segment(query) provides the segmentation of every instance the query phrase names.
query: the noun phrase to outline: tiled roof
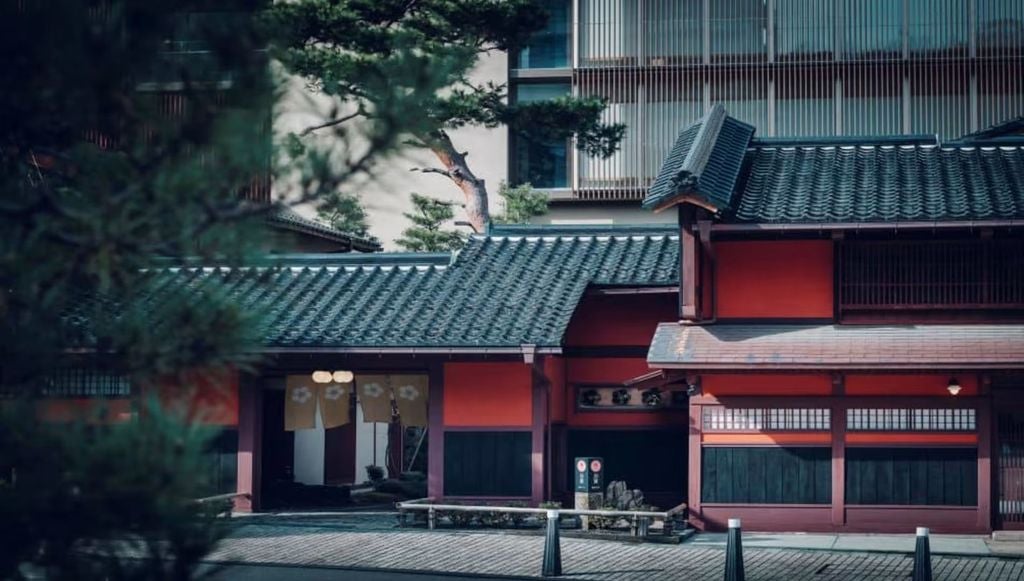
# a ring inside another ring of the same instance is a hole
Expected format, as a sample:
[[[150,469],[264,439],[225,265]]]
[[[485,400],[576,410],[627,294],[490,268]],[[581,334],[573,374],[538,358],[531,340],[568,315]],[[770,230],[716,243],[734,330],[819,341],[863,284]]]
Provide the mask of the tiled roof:
[[[793,147],[759,146],[748,150],[745,176],[735,210],[724,217],[727,222],[785,223],[820,222],[886,222],[996,219],[1024,217],[1024,144],[1012,147],[915,145],[852,145]]]
[[[1018,117],[1006,120],[981,130],[964,135],[960,140],[971,141],[984,140],[1024,134],[1024,116],[1018,116]]]
[[[288,208],[279,208],[274,210],[267,215],[267,222],[270,226],[317,237],[346,246],[355,251],[366,252],[373,252],[380,251],[382,247],[379,241],[375,239],[356,236],[338,230],[315,220],[309,219]]]
[[[684,196],[692,196],[715,208],[728,208],[741,167],[746,149],[754,133],[754,127],[728,116],[721,104],[715,104],[703,118],[682,130],[642,203],[645,208],[660,209],[671,205]]]
[[[705,326],[663,323],[658,326],[648,354],[648,363],[656,368],[719,369],[831,369],[848,368],[885,369],[962,369],[974,367],[999,368],[1024,368],[1024,325],[903,325],[899,326],[719,324]]]
[[[714,105],[706,116],[682,130],[644,202],[644,207],[659,209],[684,201],[710,208],[723,223],[822,223],[923,222],[1017,219],[1024,218],[1024,135],[1024,118],[1014,119],[962,138],[958,142],[940,144],[934,135],[753,139],[754,128],[729,117],[721,105]]]
[[[675,227],[506,227],[494,228],[488,236],[473,236],[457,255],[444,254],[357,254],[275,257],[276,265],[242,268],[196,267],[156,268],[151,272],[164,284],[185,286],[194,292],[218,290],[234,298],[245,311],[262,315],[264,343],[269,348],[459,348],[463,349],[516,348],[527,345],[550,348],[559,347],[576,306],[588,285],[641,287],[677,285],[678,239]]]

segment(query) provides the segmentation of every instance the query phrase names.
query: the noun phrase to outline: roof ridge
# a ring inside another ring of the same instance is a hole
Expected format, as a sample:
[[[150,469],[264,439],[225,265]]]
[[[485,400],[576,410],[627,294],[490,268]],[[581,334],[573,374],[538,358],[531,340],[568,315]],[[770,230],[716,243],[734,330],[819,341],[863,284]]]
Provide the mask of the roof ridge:
[[[672,223],[634,223],[632,224],[514,224],[492,225],[486,234],[473,235],[473,238],[496,238],[512,236],[577,236],[590,237],[622,235],[635,235],[654,234],[661,235],[675,233],[679,227]]]
[[[683,161],[677,173],[677,181],[681,183],[685,174],[699,179],[701,173],[706,166],[725,120],[726,114],[724,107],[721,103],[716,103],[710,109],[703,119],[699,121],[700,126],[689,151]]]
[[[233,264],[224,260],[210,259],[192,256],[179,258],[175,257],[154,257],[155,267],[183,267],[187,268],[204,267],[229,267],[304,266],[441,266],[451,264],[452,253],[440,252],[431,253],[423,252],[396,252],[350,253],[285,253],[264,255],[246,263]]]
[[[939,145],[940,141],[937,134],[914,134],[912,135],[880,136],[811,136],[789,137],[759,137],[751,140],[748,148],[771,147],[814,147],[856,145]]]

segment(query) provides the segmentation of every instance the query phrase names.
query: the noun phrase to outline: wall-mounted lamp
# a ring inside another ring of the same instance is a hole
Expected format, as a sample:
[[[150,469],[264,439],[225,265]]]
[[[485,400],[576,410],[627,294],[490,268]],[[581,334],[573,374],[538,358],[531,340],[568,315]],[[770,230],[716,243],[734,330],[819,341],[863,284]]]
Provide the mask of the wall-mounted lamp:
[[[338,383],[348,383],[352,381],[355,375],[350,371],[333,371],[319,370],[312,373],[312,379],[314,383],[324,384],[333,382]]]
[[[955,396],[959,394],[962,388],[957,379],[954,377],[949,380],[947,387],[948,392],[953,396]]]

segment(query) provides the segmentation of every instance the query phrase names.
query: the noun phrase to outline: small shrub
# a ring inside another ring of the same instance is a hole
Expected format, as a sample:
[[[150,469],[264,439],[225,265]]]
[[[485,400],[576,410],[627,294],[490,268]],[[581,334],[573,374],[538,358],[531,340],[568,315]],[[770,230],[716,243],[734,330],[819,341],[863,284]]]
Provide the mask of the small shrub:
[[[385,477],[385,472],[383,468],[379,466],[373,465],[369,465],[364,468],[366,468],[367,476],[370,482],[375,483],[383,481]]]
[[[506,514],[508,524],[515,528],[519,528],[525,521],[529,515],[526,513],[520,513],[516,512]],[[508,503],[508,507],[519,508],[527,508],[527,503],[520,501],[513,501]]]
[[[613,516],[590,516],[589,519],[590,525],[599,530],[611,529],[619,519],[621,517]],[[596,509],[602,511],[607,511],[611,512],[616,510],[616,508],[612,506],[603,506]]]
[[[505,525],[507,521],[508,514],[500,511],[483,511],[478,514],[478,519],[481,525],[488,527],[499,528]]]
[[[478,518],[480,514],[475,511],[450,511],[447,515],[453,526],[460,527],[466,527],[474,523]]]
[[[403,472],[399,475],[399,480],[403,481],[414,482],[421,482],[426,481],[426,476],[423,472],[413,471]]]
[[[548,509],[559,509],[563,508],[561,502],[555,501],[547,501],[539,504],[537,508]],[[541,524],[545,524],[547,521],[547,516],[544,512],[538,516],[538,519]]]

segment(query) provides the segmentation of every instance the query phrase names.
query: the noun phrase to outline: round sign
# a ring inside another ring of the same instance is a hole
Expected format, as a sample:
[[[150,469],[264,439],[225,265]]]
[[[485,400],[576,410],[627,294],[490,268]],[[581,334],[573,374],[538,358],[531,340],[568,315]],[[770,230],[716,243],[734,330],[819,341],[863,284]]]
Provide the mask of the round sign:
[[[596,473],[601,471],[602,465],[600,460],[592,460],[590,464],[590,468],[591,472]]]
[[[578,472],[585,472],[586,470],[586,462],[583,460],[579,460],[577,463],[576,467]]]

